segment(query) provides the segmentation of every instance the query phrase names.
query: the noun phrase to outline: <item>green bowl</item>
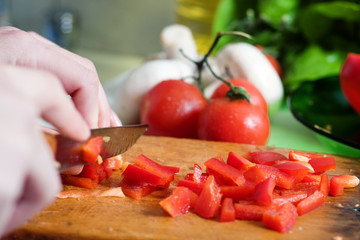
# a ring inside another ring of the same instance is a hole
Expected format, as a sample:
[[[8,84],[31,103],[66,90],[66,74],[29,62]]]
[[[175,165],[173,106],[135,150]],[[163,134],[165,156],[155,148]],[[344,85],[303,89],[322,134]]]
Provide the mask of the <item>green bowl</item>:
[[[333,76],[310,82],[305,82],[292,94],[288,98],[288,105],[294,117],[301,123],[313,131],[321,142],[328,148],[330,153],[340,155],[352,157],[360,157],[360,117],[349,104],[342,92],[340,85],[338,76]]]

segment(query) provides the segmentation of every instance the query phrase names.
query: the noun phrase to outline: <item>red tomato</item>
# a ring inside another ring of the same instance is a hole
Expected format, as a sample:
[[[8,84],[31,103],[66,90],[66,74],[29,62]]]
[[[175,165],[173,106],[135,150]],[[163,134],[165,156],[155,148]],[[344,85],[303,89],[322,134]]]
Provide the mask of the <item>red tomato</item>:
[[[267,113],[257,106],[251,104],[245,100],[240,100],[232,101],[225,98],[215,99],[210,102],[201,113],[199,117],[198,128],[198,135],[200,139],[207,140],[222,141],[258,145],[266,145],[270,132],[270,125]]]
[[[198,118],[201,111],[206,106],[207,102],[200,91],[197,87],[180,80],[168,80],[161,82],[151,89],[146,95],[143,102],[141,110],[141,123],[149,124],[146,134],[148,135],[165,136],[189,138],[196,138],[197,136],[196,130]]]
[[[250,101],[252,105],[258,106],[262,109],[267,112],[268,111],[268,107],[266,102],[263,96],[259,90],[250,82],[245,79],[229,79],[231,80],[227,80],[235,86],[243,87],[247,92],[250,96]],[[216,89],[210,99],[223,98],[227,95],[226,94],[230,89],[230,88],[227,84],[223,83]]]
[[[350,53],[349,53],[342,67],[340,74],[340,82],[342,90],[347,99],[352,107],[360,114],[360,54]]]

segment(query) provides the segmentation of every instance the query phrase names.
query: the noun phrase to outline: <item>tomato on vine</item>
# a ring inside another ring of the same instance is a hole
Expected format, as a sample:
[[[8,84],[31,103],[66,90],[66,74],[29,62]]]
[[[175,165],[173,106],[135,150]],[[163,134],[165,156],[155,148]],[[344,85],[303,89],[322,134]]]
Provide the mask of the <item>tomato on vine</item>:
[[[147,135],[164,136],[188,138],[197,138],[197,127],[198,117],[200,113],[206,105],[207,101],[197,87],[181,80],[167,80],[161,82],[151,89],[146,95],[143,102],[141,110],[141,123],[146,124],[150,124],[146,132]]]

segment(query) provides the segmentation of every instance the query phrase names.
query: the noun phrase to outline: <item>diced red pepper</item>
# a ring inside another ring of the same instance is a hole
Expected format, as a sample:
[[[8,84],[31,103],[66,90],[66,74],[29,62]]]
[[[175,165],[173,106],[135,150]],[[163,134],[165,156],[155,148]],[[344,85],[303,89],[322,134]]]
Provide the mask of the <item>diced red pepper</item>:
[[[286,202],[278,208],[275,208],[265,211],[263,215],[262,222],[268,227],[282,233],[287,232],[293,227],[296,221],[298,215],[297,213],[297,209],[292,203],[288,202]]]
[[[165,187],[168,183],[169,185],[169,178],[170,177],[157,174],[156,174],[138,166],[133,164],[129,164],[126,168],[124,172],[122,174],[125,178],[130,179],[136,181],[141,184],[142,183],[146,184],[144,183],[150,184],[154,186],[160,186]]]
[[[91,163],[96,163],[99,155],[100,155],[102,148],[103,143],[103,139],[100,135],[99,137],[93,137],[88,140],[83,146],[82,148],[82,152],[83,156],[82,157],[84,161]]]
[[[141,154],[137,156],[135,160],[134,165],[138,166],[148,171],[164,178],[166,178],[166,182],[170,182],[170,181],[174,180],[174,173],[160,164],[154,161],[142,154]]]
[[[319,185],[319,189],[323,194],[326,198],[328,196],[330,187],[329,182],[328,175],[325,173],[321,175],[321,180]]]
[[[198,195],[200,195],[201,192],[204,186],[204,183],[197,183],[191,180],[179,180],[177,186],[187,187],[188,189],[192,191]]]
[[[217,216],[219,208],[221,201],[222,195],[219,188],[216,183],[214,178],[211,174],[207,180],[195,205],[194,212],[201,216],[205,218],[213,218]]]
[[[179,187],[175,188],[170,196],[160,201],[160,204],[163,209],[169,214],[173,217],[179,216],[187,214],[190,208],[191,201],[190,196],[190,191],[188,188],[182,187]]]
[[[307,176],[306,174],[302,180],[302,182],[320,182],[321,178],[321,175],[311,174],[307,174]]]
[[[341,180],[336,176],[335,176],[330,179],[330,185],[329,194],[332,196],[336,196],[343,195],[344,191],[344,185],[343,185]]]
[[[300,191],[306,193],[307,193],[308,196],[312,194],[320,188],[320,183],[318,182],[309,182],[305,183],[303,182],[299,182],[301,183],[296,183],[292,189],[290,190],[296,191]]]
[[[318,158],[323,156],[319,154],[310,153],[306,152],[302,152],[293,150],[291,151],[289,151],[289,160],[296,161],[308,162],[313,158]]]
[[[199,165],[195,163],[194,165],[193,180],[195,182],[202,182],[202,169]]]
[[[254,195],[253,193],[252,199],[254,200],[259,204],[268,206],[272,204],[272,201],[273,191],[275,187],[275,181],[274,177],[269,177],[269,178],[260,183],[255,186]]]
[[[286,189],[290,189],[294,186],[296,179],[295,177],[283,172],[276,168],[271,166],[263,165],[259,164],[254,167],[251,168],[244,173],[245,178],[256,183],[259,183],[270,177],[274,177],[277,186],[282,187]]]
[[[267,206],[262,206],[245,202],[234,203],[235,213],[236,219],[245,220],[261,221],[262,218],[265,211],[269,209],[269,207]]]
[[[115,156],[113,157],[112,157],[104,159],[103,160],[104,167],[109,169],[116,170],[120,169],[122,165],[122,160],[119,156]]]
[[[250,168],[251,167],[255,166],[255,163],[251,162],[245,158],[241,156],[238,154],[231,152],[229,152],[227,159],[227,164],[236,168],[240,170],[246,170]]]
[[[61,175],[62,182],[63,184],[75,186],[83,188],[90,188],[88,189],[95,188],[98,184],[98,182],[93,180],[89,178],[75,176],[69,175]]]
[[[302,165],[295,162],[283,162],[285,163],[276,164],[272,166],[275,167],[283,172],[284,172],[296,178],[296,182],[300,182],[309,171],[310,173],[310,169]]]
[[[303,200],[297,205],[297,212],[299,216],[303,215],[323,205],[324,203],[325,196],[324,195],[321,191],[315,191],[314,193]]]
[[[99,163],[89,163],[84,166],[80,174],[76,175],[79,177],[85,178],[89,178],[93,181],[99,183],[104,179],[106,178],[106,173],[104,170],[103,166],[98,164]]]
[[[151,185],[146,183],[141,184],[141,183],[136,182],[132,181],[129,179],[123,178],[121,182],[120,181],[120,186],[124,194],[128,196],[137,200],[140,200],[141,198],[150,194],[154,191],[157,190],[157,187]]]
[[[216,158],[211,158],[205,162],[205,166],[213,172],[215,172],[222,176],[225,181],[229,184],[234,185],[241,185],[245,182],[245,178],[244,177],[243,172],[235,168]]]
[[[279,161],[286,160],[287,160],[287,157],[280,153],[268,151],[258,151],[254,152],[250,152],[249,155],[251,161],[256,163],[259,164],[267,165],[271,165]]]
[[[230,198],[225,198],[222,203],[220,214],[219,222],[228,222],[235,221],[235,211],[233,203],[233,200]]]
[[[273,203],[276,204],[282,204],[286,202],[289,202],[295,205],[295,206],[302,200],[308,197],[308,195],[306,192],[302,191],[296,191],[284,189],[281,189],[281,191],[275,191],[273,195]]]
[[[199,176],[198,181],[201,183],[205,183],[207,179],[207,177],[210,175],[207,173],[202,173],[200,177]],[[188,173],[190,174],[186,174],[184,178],[184,180],[187,180],[194,181],[194,174],[192,173]]]
[[[223,198],[232,198],[234,202],[238,202],[240,200],[248,200],[249,198],[252,194],[254,192],[255,186],[256,185],[251,182],[246,182],[246,183],[240,186],[220,186],[221,193],[223,194]]]
[[[336,166],[336,162],[334,157],[320,157],[316,158],[312,158],[309,162],[313,168],[315,172],[316,173],[323,173],[329,170],[335,170]]]

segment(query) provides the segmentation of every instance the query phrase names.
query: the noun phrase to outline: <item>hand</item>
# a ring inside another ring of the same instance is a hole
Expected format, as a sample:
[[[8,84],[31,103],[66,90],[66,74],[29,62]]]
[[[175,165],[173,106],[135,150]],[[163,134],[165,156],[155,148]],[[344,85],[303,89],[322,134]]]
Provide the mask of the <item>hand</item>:
[[[13,27],[0,27],[0,62],[6,63],[12,65],[21,66],[48,71],[54,74],[61,82],[65,90],[71,97],[77,109],[81,114],[91,128],[100,127],[117,126],[122,124],[116,115],[109,106],[103,89],[100,83],[95,67],[91,61],[68,51],[62,48],[33,32],[25,32]]]
[[[67,95],[57,77],[47,72],[5,65],[0,65],[0,110],[1,114],[0,123],[0,157],[0,234],[9,233],[52,201],[60,190],[61,185],[52,153],[46,141],[39,123],[39,118],[42,117],[56,127],[60,131],[77,140],[83,140],[89,137],[89,130],[88,126]]]

